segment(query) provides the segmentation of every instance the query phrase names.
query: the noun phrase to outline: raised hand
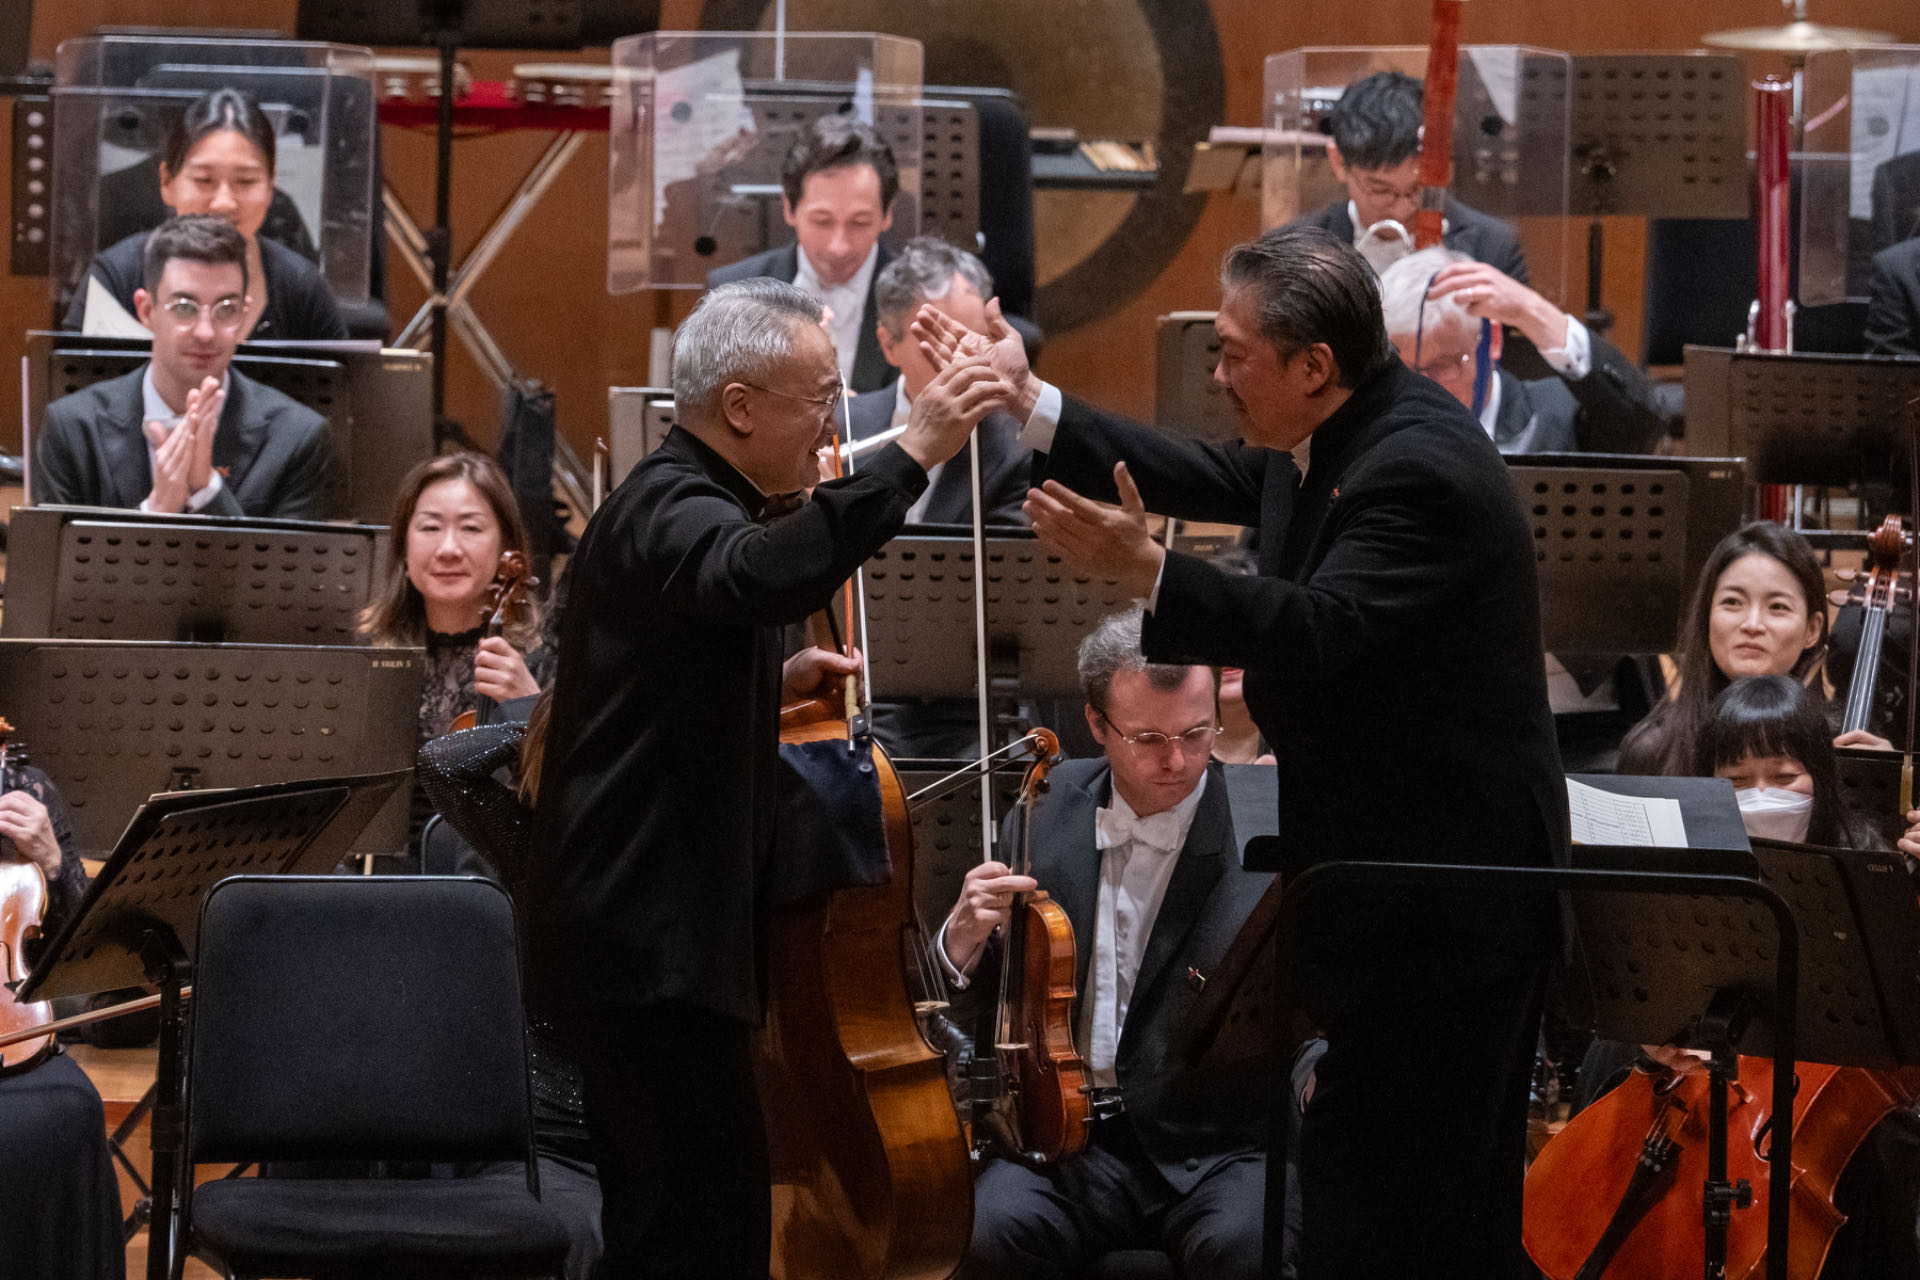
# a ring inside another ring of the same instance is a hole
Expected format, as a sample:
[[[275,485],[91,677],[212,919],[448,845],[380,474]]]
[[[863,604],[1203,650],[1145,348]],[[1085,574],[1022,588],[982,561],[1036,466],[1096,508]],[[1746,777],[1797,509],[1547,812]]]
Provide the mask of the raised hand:
[[[965,444],[970,432],[985,415],[1006,405],[1013,390],[984,355],[961,356],[941,369],[913,400],[907,427],[898,442],[924,469],[953,457]]]
[[[184,422],[170,430],[165,423],[147,420],[142,430],[154,450],[152,486],[144,504],[147,510],[158,513],[179,513],[185,510],[188,497],[195,491],[188,482],[193,442]]]
[[[1517,328],[1540,350],[1557,350],[1566,343],[1566,315],[1536,291],[1486,263],[1462,262],[1445,266],[1435,277],[1429,293],[1434,299],[1454,294],[1470,316]]]
[[[16,790],[0,795],[0,836],[11,842],[13,851],[37,865],[50,880],[60,873],[62,855],[45,806],[28,791]]]
[[[1005,320],[996,296],[986,302],[987,333],[979,336],[930,304],[922,304],[909,327],[925,356],[938,369],[958,358],[983,354],[1013,389],[1013,399],[1004,407],[1023,426],[1030,417],[1039,395],[1040,381],[1033,376],[1027,360],[1024,339]]]
[[[1039,540],[1079,572],[1115,580],[1133,597],[1148,598],[1158,578],[1165,552],[1148,534],[1145,505],[1123,462],[1115,465],[1114,478],[1121,502],[1115,506],[1078,495],[1055,480],[1048,480],[1041,488],[1030,489],[1023,507]]]
[[[489,636],[480,641],[476,650],[474,671],[476,691],[497,703],[538,694],[540,689],[527,666],[523,655],[504,639],[496,636]]]
[[[182,430],[191,429],[191,446],[188,476],[188,494],[199,492],[211,482],[213,442],[224,405],[225,394],[218,379],[209,376],[197,387],[189,390],[186,411],[180,426]]]

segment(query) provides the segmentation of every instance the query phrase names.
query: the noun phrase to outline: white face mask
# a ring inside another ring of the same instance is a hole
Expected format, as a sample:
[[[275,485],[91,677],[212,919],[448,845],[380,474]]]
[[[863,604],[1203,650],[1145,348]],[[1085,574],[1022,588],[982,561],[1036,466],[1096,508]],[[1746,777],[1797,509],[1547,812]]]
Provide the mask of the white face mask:
[[[1810,826],[1813,799],[1811,795],[1779,788],[1760,789],[1746,788],[1736,790],[1735,795],[1747,833],[1752,837],[1800,843],[1805,842]]]

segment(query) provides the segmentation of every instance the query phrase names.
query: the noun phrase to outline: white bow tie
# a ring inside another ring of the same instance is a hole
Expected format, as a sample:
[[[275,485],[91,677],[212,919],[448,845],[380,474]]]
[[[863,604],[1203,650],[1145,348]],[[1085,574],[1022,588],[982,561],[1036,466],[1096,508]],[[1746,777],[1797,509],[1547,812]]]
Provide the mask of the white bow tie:
[[[1114,809],[1102,807],[1096,810],[1095,847],[1102,850],[1124,846],[1132,842],[1165,853],[1177,852],[1180,842],[1180,818],[1176,810],[1169,810],[1144,818],[1127,816]]]

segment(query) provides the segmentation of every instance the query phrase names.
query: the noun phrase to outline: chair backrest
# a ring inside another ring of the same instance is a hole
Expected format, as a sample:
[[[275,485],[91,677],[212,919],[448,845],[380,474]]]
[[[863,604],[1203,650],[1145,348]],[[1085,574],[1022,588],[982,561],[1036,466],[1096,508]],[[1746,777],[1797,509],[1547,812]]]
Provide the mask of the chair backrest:
[[[476,878],[236,877],[215,885],[202,906],[194,980],[187,1118],[187,1148],[192,1161],[355,1159],[459,1161],[529,1159],[531,1124],[516,934],[509,899],[497,885]]]

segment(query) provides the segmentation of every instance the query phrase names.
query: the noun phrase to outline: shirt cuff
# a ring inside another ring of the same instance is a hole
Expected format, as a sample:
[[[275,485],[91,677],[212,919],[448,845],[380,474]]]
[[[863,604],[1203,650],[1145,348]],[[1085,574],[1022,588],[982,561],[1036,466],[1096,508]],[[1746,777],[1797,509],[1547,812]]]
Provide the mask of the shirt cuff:
[[[189,496],[187,500],[187,511],[192,512],[200,512],[221,492],[223,485],[222,474],[217,470],[210,472],[210,478],[207,485]]]
[[[1564,345],[1558,348],[1542,350],[1540,354],[1555,371],[1569,380],[1580,381],[1592,372],[1591,339],[1587,327],[1572,315],[1568,313]]]
[[[1037,452],[1051,453],[1063,406],[1063,397],[1057,386],[1043,381],[1033,413],[1021,430],[1020,441],[1022,445]]]
[[[955,990],[966,990],[970,984],[970,979],[967,973],[956,967],[949,957],[945,947],[945,938],[948,920],[943,922],[932,944],[934,955],[949,985]]]

